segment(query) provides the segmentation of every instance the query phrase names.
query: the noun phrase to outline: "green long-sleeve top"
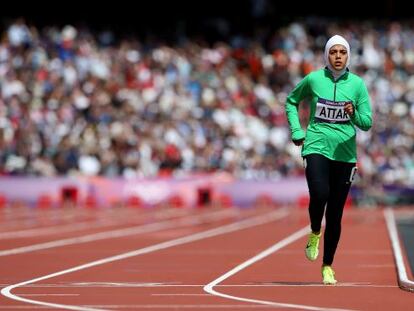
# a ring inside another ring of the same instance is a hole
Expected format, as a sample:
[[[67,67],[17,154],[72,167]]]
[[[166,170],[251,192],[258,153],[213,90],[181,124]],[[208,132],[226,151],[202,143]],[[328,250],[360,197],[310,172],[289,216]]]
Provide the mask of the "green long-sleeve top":
[[[367,132],[372,126],[372,116],[370,98],[364,81],[358,76],[348,71],[335,81],[331,72],[326,68],[312,72],[303,78],[289,94],[286,101],[285,109],[293,140],[305,139],[302,149],[302,156],[317,153],[333,160],[351,163],[357,163],[356,132],[355,126]],[[306,134],[302,128],[299,120],[298,109],[299,104],[306,100],[310,105],[310,114]],[[350,116],[344,112],[344,105],[348,102],[352,102],[354,109],[354,114]]]

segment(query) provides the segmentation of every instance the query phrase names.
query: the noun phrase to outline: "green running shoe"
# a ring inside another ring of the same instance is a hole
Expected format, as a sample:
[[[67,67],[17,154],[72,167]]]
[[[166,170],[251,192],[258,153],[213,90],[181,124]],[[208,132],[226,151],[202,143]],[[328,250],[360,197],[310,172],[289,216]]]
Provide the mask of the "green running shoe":
[[[334,285],[338,282],[337,281],[335,278],[335,273],[331,266],[325,265],[322,267],[321,273],[322,271],[323,283],[326,285]]]
[[[318,250],[320,238],[322,233],[316,234],[312,232],[309,235],[307,244],[305,250],[306,257],[311,261],[315,261],[317,259],[319,252],[319,248]]]

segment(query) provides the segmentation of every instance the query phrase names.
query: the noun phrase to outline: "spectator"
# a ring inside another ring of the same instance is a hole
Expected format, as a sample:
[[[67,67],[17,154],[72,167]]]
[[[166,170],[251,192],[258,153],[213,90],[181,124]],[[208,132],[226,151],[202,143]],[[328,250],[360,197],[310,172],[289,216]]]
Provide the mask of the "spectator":
[[[60,29],[53,27],[41,29],[29,27],[22,18],[10,24],[0,44],[0,171],[4,174],[30,174],[50,176],[58,175],[151,176],[159,174],[161,168],[167,166],[174,172],[226,170],[242,178],[282,178],[303,173],[300,155],[290,142],[283,107],[288,91],[310,71],[323,65],[322,45],[335,32],[347,34],[355,51],[351,69],[364,78],[372,98],[375,122],[372,131],[358,135],[359,172],[363,175],[360,186],[365,189],[386,185],[414,186],[414,121],[414,32],[408,23],[396,22],[387,24],[355,22],[340,25],[321,19],[293,23],[275,31],[266,40],[243,35],[231,37],[228,41],[209,45],[190,39],[167,45],[153,42],[148,45],[133,38],[117,41],[112,33],[97,34],[68,25]],[[308,112],[304,109],[299,116],[305,125]]]

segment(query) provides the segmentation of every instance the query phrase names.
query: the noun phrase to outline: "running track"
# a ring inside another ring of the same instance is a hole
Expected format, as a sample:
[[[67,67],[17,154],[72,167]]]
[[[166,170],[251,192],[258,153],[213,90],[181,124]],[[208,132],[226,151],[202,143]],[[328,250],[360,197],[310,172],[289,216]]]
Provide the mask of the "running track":
[[[394,231],[395,218],[414,212],[408,210],[373,210],[347,209],[344,215],[342,236],[334,265],[339,283],[335,286],[322,286],[320,271],[321,258],[312,264],[305,259],[303,249],[308,231],[307,209],[295,208],[262,208],[241,209],[233,208],[215,209],[211,208],[197,209],[110,209],[104,210],[70,209],[41,210],[33,209],[0,209],[0,281],[1,285],[0,310],[42,310],[58,308],[72,310],[256,310],[268,309],[289,310],[414,310],[414,294],[399,287],[414,288],[413,277],[406,260],[404,248],[399,246],[398,233]]]

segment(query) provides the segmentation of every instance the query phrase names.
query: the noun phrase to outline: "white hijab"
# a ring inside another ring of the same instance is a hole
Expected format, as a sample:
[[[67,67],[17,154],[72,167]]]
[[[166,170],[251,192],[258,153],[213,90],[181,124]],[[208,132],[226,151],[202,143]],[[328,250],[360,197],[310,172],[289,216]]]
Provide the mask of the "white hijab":
[[[337,79],[344,74],[348,67],[350,62],[350,48],[349,44],[345,38],[339,35],[333,35],[327,42],[325,46],[324,57],[325,63],[326,65],[332,73],[336,81],[336,79]],[[348,55],[347,61],[345,66],[342,70],[338,71],[333,68],[329,61],[329,51],[331,47],[338,44],[343,46],[346,48]]]

